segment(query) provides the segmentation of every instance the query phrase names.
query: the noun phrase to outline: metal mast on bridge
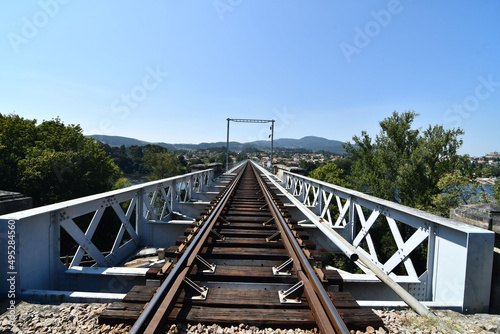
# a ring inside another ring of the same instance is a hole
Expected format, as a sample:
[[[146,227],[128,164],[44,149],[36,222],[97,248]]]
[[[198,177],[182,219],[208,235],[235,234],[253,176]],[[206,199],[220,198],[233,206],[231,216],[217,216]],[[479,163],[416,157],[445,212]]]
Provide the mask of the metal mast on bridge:
[[[270,128],[271,132],[271,145],[270,166],[272,171],[273,163],[273,151],[274,129],[274,124],[275,120],[274,119],[270,120],[254,119],[235,119],[227,118],[227,140],[226,161],[226,171],[230,170],[229,169],[229,131],[230,123],[231,121],[235,122],[256,123],[272,123],[272,124]]]

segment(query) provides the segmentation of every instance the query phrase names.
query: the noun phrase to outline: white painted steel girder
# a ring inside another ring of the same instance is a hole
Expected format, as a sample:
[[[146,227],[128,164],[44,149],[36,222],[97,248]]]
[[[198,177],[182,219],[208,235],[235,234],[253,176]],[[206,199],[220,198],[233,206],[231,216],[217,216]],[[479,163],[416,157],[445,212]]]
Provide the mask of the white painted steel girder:
[[[402,284],[411,295],[430,306],[459,308],[465,312],[488,312],[493,258],[494,233],[489,231],[371,196],[366,194],[289,172],[283,170],[283,180],[278,180],[261,167],[261,172],[265,174],[274,184],[303,214],[316,228],[309,231],[313,233],[322,233],[347,255],[352,256],[353,250],[364,257],[382,273]],[[370,233],[371,229],[378,224],[387,224],[397,247],[396,251],[383,264],[379,259],[379,255]],[[383,300],[375,301],[370,299],[377,295],[387,297],[387,307],[395,303],[394,297],[380,288],[374,288],[378,284],[373,283],[373,289],[364,287],[353,293],[357,299],[366,300],[367,305],[385,305]],[[411,254],[420,246],[427,244],[427,265],[424,273],[418,274],[410,258]],[[367,282],[367,277],[375,275],[360,261],[355,262],[368,275],[347,275],[352,285],[357,280]],[[404,240],[397,224],[410,227],[411,234]],[[407,275],[395,275],[393,270],[402,264]],[[340,234],[347,239],[348,247],[339,241]]]
[[[110,267],[119,265],[142,246],[157,246],[161,242],[173,244],[182,231],[204,207],[203,202],[214,195],[214,171],[210,169],[188,174],[150,182],[121,189],[0,216],[0,245],[7,245],[8,226],[15,226],[15,234],[13,238],[15,253],[13,266],[9,268],[7,247],[0,247],[0,291],[8,291],[7,280],[11,275],[16,279],[15,290],[18,297],[22,291],[33,290],[73,290],[72,282],[65,274],[67,269],[60,259],[60,232],[62,227],[78,245],[69,267],[73,268],[79,266],[85,253],[95,260],[97,267]],[[106,208],[113,211],[121,223],[113,242],[110,246],[111,252],[106,255],[91,241],[100,224],[104,224],[103,215]],[[86,214],[93,214],[85,232],[75,223],[74,219]],[[126,233],[131,239],[123,243]],[[184,209],[194,217],[190,217],[183,213]],[[135,217],[135,225],[130,221]]]

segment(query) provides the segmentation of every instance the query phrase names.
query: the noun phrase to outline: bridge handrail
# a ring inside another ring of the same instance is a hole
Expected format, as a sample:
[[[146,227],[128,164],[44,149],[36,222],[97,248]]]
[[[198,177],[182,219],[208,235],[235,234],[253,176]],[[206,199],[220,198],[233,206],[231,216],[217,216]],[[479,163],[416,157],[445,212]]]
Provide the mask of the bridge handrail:
[[[367,258],[386,274],[394,278],[409,281],[407,288],[412,295],[420,301],[432,302],[436,305],[461,305],[464,311],[479,311],[483,312],[488,310],[493,253],[494,233],[483,229],[375,197],[370,195],[283,170],[282,188],[318,217],[318,221],[324,223],[342,235],[362,255]],[[388,224],[397,250],[384,261],[379,260],[379,255],[370,233],[372,227],[377,224]],[[424,273],[417,273],[410,257],[414,251],[423,245],[427,247],[426,267]],[[405,229],[408,238],[403,238],[398,222],[411,227]],[[355,262],[366,274],[372,274],[360,261]],[[406,275],[395,275],[394,269],[406,270]]]
[[[119,265],[142,247],[154,244],[160,236],[157,232],[168,222],[182,220],[188,222],[194,219],[199,206],[204,206],[212,188],[214,177],[214,169],[200,171],[145,183],[103,193],[97,194],[0,216],[0,235],[7,238],[7,228],[15,229],[13,244],[15,244],[15,267],[7,263],[7,247],[0,249],[0,268],[4,274],[0,274],[0,280],[6,272],[15,272],[6,268],[14,268],[16,274],[22,278],[16,289],[52,289],[61,287],[62,282],[68,282],[63,276],[67,269],[80,266],[86,255],[92,259],[97,267],[111,267]],[[71,256],[64,257],[68,259],[65,267],[61,259],[61,234],[63,230],[74,240],[76,252]],[[94,242],[93,236],[99,226],[109,223],[112,218],[114,223],[110,239],[99,246]],[[1,280],[0,288],[4,288],[5,280]],[[106,210],[111,215],[105,215]]]
[[[461,231],[482,232],[484,229],[471,225],[444,217],[438,216],[434,214],[414,208],[402,205],[398,203],[376,197],[368,194],[315,179],[298,174],[286,171],[284,173],[283,184],[286,184],[286,175],[290,181],[290,179],[299,178],[310,184],[315,184],[320,186],[324,189],[328,189],[335,193],[341,193],[345,199],[351,196],[357,198],[370,202],[395,211],[405,216],[418,218],[424,221],[431,222]]]
[[[191,176],[200,175],[210,175],[213,179],[213,170],[209,169],[190,173],[148,182],[130,186],[125,188],[110,191],[86,196],[61,202],[38,207],[21,211],[0,215],[0,219],[21,219],[30,217],[45,213],[48,213],[73,206],[86,204],[98,200],[130,193],[142,190],[148,193],[165,183],[167,184],[171,184],[176,181],[183,181],[190,178]]]

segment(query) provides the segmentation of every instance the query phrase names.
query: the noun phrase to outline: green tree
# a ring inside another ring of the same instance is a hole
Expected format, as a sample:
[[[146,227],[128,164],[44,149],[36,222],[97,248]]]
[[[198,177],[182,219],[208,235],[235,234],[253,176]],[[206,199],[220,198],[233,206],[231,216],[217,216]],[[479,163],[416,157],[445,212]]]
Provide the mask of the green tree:
[[[401,114],[394,112],[392,116],[387,118],[380,122],[381,130],[373,142],[367,132],[362,132],[361,137],[353,136],[354,144],[348,143],[345,147],[346,151],[352,154],[355,160],[352,167],[351,181],[358,189],[370,192],[374,196],[397,202],[405,205],[425,209],[431,208],[433,198],[442,192],[438,185],[439,181],[445,174],[456,171],[466,172],[467,161],[466,156],[458,155],[457,151],[463,142],[458,138],[465,133],[460,129],[445,130],[441,125],[430,126],[424,131],[412,128],[414,119],[419,115],[412,111],[408,111]]]
[[[312,178],[329,183],[345,187],[349,187],[350,185],[343,175],[343,170],[337,167],[337,166],[334,162],[330,162],[323,166],[317,168],[310,172],[309,175]]]
[[[143,147],[135,145],[134,145],[129,148],[129,156],[132,161],[132,168],[134,173],[143,173],[144,171],[144,167],[143,162],[144,152]]]
[[[241,152],[237,154],[236,159],[237,162],[242,161],[247,159],[247,157],[246,153],[242,152]]]
[[[122,145],[118,148],[116,148],[117,153],[113,160],[123,172],[129,174],[134,172],[133,167],[133,162],[127,151],[126,146]]]
[[[310,172],[314,170],[320,166],[322,164],[318,162],[318,163],[310,161],[304,160],[303,159],[299,161],[299,167],[304,169],[307,173],[307,175],[310,175]]]
[[[476,184],[471,184],[470,178],[457,171],[445,174],[438,182],[438,187],[442,192],[433,196],[433,206],[435,209],[435,213],[444,216],[449,216],[450,209],[469,204],[474,204],[480,201],[479,195],[482,193],[487,194],[481,187]]]
[[[143,158],[145,167],[149,172],[148,179],[152,180],[156,180],[170,177],[182,174],[183,172],[183,167],[179,159],[176,154],[165,149],[160,148],[152,146],[147,148]]]
[[[495,204],[500,205],[500,182],[496,181],[498,182],[492,187],[493,189],[493,197]]]
[[[112,190],[116,190],[121,189],[132,186],[132,183],[125,177],[120,177],[115,183],[112,188]],[[128,201],[124,203],[130,204],[128,202]]]
[[[215,159],[215,163],[216,162],[220,163],[225,164],[226,160],[226,153],[222,153],[216,156],[218,157]]]
[[[459,137],[465,133],[460,129],[445,130],[441,125],[430,126],[424,130],[412,128],[415,118],[419,115],[411,110],[400,114],[396,112],[379,123],[381,130],[374,140],[364,131],[360,137],[353,136],[353,144],[349,143],[344,146],[347,152],[351,153],[354,161],[349,179],[358,190],[368,192],[374,196],[406,205],[433,212],[447,213],[449,205],[456,205],[461,191],[465,191],[464,182],[470,179],[467,156],[461,156],[457,152],[462,143]],[[387,261],[398,248],[383,217],[379,217],[370,231],[381,262]],[[421,243],[411,255],[412,260],[419,274],[425,270],[427,246]],[[397,223],[404,241],[413,233],[413,227]],[[453,197],[440,196],[444,191],[456,191]],[[406,272],[402,265],[394,269],[396,274]]]
[[[102,147],[82,134],[82,129],[77,125],[66,125],[58,118],[36,125],[36,120],[26,120],[16,115],[4,116],[0,114],[0,162],[1,168],[0,188],[17,191],[33,198],[35,206],[47,204],[107,191],[112,189],[114,183],[121,176],[121,172],[106,154]]]
[[[500,166],[491,166],[487,164],[484,164],[482,167],[481,173],[477,176],[488,177],[495,177],[500,176]]]
[[[354,158],[351,156],[347,156],[343,158],[338,158],[333,161],[337,166],[339,168],[343,170],[344,171],[344,175],[347,176],[351,174],[352,168],[354,162]]]
[[[6,190],[21,191],[19,184],[21,176],[19,169],[19,162],[24,159],[29,148],[34,146],[37,139],[37,135],[36,120],[26,120],[17,115],[2,115],[0,112],[0,189]]]

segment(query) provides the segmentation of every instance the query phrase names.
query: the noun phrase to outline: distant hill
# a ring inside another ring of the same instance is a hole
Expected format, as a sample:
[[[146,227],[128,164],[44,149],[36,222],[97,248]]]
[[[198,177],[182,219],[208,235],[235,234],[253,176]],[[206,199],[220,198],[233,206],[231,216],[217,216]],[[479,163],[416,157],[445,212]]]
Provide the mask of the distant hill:
[[[301,149],[311,150],[316,152],[322,150],[340,154],[346,153],[342,145],[343,142],[335,140],[331,140],[320,137],[312,136],[307,136],[300,139],[282,138],[274,140],[274,148]],[[193,144],[180,144],[154,143],[143,141],[137,139],[117,136],[97,135],[89,135],[94,139],[111,146],[119,146],[123,145],[127,147],[133,145],[142,146],[150,144],[154,144],[174,150],[183,149],[191,150],[204,149],[216,147],[226,147],[226,142],[220,142]],[[251,147],[259,149],[270,149],[270,141],[257,141],[242,143],[231,141],[230,146],[231,150],[241,151],[247,147]]]
[[[176,148],[174,145],[165,143],[154,143],[143,141],[133,138],[117,136],[99,135],[90,135],[86,137],[91,137],[100,142],[112,146],[121,146],[123,145],[127,147],[136,145],[137,146],[144,146],[149,144],[153,144],[175,150]]]

